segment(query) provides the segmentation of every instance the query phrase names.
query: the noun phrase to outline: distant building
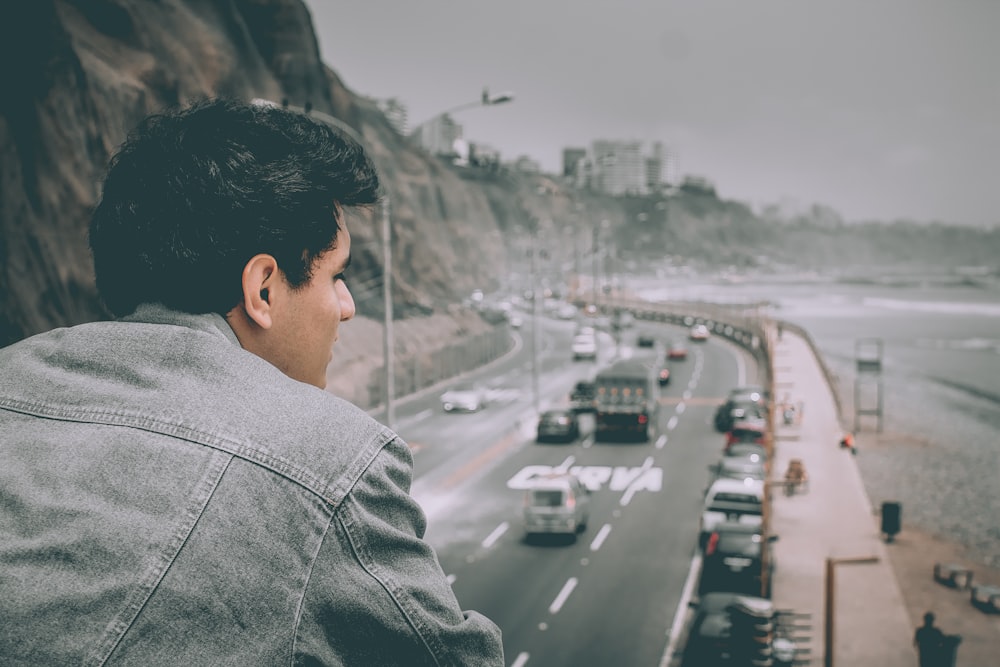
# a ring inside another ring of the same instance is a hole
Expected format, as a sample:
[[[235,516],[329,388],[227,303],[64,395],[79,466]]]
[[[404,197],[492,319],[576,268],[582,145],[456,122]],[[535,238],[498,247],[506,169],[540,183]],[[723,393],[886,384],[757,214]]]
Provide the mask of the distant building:
[[[563,159],[563,176],[574,179],[578,176],[586,159],[587,153],[585,148],[568,147],[563,149],[562,155]]]
[[[437,155],[454,155],[455,142],[463,138],[463,127],[457,123],[447,114],[441,114],[420,125],[413,130],[412,136],[418,143],[432,154]]]
[[[646,167],[645,160],[641,152],[641,142],[630,141],[595,140],[592,144],[592,160],[595,172],[592,187],[606,194],[614,195],[633,194],[643,194],[647,192]]]
[[[541,173],[541,165],[537,160],[527,155],[520,155],[513,163],[514,169],[522,173],[531,174]]]
[[[474,142],[469,144],[469,161],[471,166],[480,167],[496,167],[500,165],[501,154],[499,150],[493,147],[482,143]]]
[[[701,194],[715,196],[716,192],[714,184],[708,179],[702,176],[690,175],[686,175],[683,179],[679,187],[683,191],[695,194]]]
[[[405,136],[407,132],[408,110],[406,106],[396,97],[376,101],[378,107],[382,112],[390,124],[400,135]]]

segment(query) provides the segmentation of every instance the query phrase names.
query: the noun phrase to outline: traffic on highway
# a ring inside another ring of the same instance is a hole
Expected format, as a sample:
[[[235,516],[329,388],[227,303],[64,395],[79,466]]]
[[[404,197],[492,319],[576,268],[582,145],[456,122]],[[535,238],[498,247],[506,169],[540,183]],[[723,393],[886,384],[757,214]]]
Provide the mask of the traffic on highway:
[[[678,325],[636,321],[623,328],[595,327],[596,355],[579,358],[571,345],[586,320],[544,316],[519,319],[511,352],[486,367],[399,402],[395,429],[411,448],[414,460],[413,494],[428,516],[427,539],[434,547],[462,607],[485,613],[502,628],[507,665],[679,666],[686,663],[684,653],[697,606],[703,555],[699,544],[707,489],[718,472],[725,439],[713,422],[732,388],[757,384],[761,378],[748,352],[726,340],[698,333],[682,358],[666,359],[690,331]],[[600,386],[600,373],[625,361],[630,367],[649,368],[649,382]],[[624,404],[640,428],[597,436],[596,425],[612,403],[619,414]],[[474,409],[449,410],[450,387],[481,387]],[[556,426],[539,423],[544,411],[572,415],[556,437],[544,437]],[[657,372],[668,365],[670,383],[657,382]]]

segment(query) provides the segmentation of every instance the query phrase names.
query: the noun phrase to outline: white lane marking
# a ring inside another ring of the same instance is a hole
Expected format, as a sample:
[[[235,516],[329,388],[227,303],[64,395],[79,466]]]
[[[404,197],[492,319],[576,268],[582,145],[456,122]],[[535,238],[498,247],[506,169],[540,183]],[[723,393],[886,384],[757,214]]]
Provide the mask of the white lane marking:
[[[450,585],[454,584],[457,578],[455,574],[448,574],[446,578],[446,579]]]
[[[578,582],[577,578],[571,577],[567,581],[548,609],[551,614],[558,613],[576,586]]]
[[[483,540],[481,544],[483,548],[489,549],[510,527],[509,522],[504,521],[493,530],[490,535]]]
[[[565,473],[575,461],[575,456],[570,455],[558,466],[552,471],[555,473]]]
[[[675,409],[676,414],[681,414],[685,411],[686,407],[686,405],[683,401],[678,403]]]
[[[675,415],[670,418],[670,419],[667,424],[667,429],[669,430],[673,430],[676,426],[678,422],[678,419],[676,415]]]
[[[671,628],[668,632],[669,640],[658,667],[668,667],[676,650],[682,627],[686,619],[686,615],[700,568],[702,559],[700,553],[696,553],[692,560],[687,578],[678,605]]]
[[[600,548],[610,532],[612,528],[610,524],[605,524],[595,537],[590,546],[591,551],[596,551]]]
[[[511,667],[522,667],[528,662],[529,656],[528,652],[521,652],[517,657],[511,664]]]
[[[666,434],[661,434],[657,439],[654,446],[658,449],[662,449],[668,441],[668,438]]]
[[[692,394],[691,390],[689,388],[687,391],[686,389],[682,396],[684,400],[687,400],[691,398]]]
[[[653,469],[654,458],[650,456],[645,461],[642,467],[628,487],[620,500],[620,504],[624,506],[628,505],[635,493],[641,490],[660,490],[662,483],[662,468],[657,468]]]

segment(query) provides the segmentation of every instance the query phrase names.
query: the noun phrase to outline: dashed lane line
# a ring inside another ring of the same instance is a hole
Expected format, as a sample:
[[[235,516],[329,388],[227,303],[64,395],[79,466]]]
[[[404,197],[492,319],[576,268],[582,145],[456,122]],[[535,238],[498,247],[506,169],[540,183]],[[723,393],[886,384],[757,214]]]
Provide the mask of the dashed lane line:
[[[597,551],[601,546],[611,531],[612,528],[610,524],[605,524],[600,530],[591,543],[590,548],[591,551]]]
[[[486,549],[488,549],[508,530],[510,526],[509,522],[505,521],[500,524],[482,541],[481,546]]]
[[[563,587],[550,606],[548,611],[552,614],[558,613],[576,586],[578,581],[575,577],[571,577],[566,582]]]

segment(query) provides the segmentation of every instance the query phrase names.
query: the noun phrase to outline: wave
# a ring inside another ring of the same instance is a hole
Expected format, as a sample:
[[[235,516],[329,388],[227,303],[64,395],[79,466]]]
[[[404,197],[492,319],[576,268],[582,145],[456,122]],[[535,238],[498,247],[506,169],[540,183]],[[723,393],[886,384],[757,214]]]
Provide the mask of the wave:
[[[974,397],[1000,405],[1000,394],[990,392],[978,387],[975,387],[944,378],[929,375],[929,379],[938,384]]]
[[[1000,304],[993,303],[922,301],[915,301],[869,297],[865,297],[862,302],[866,306],[891,310],[959,315],[973,315],[991,317],[1000,317]]]
[[[1000,353],[1000,339],[982,338],[971,338],[955,340],[947,340],[931,338],[920,338],[916,340],[916,346],[920,348],[936,350],[986,351],[990,351]]]

